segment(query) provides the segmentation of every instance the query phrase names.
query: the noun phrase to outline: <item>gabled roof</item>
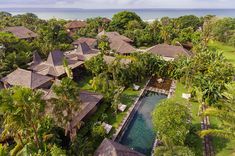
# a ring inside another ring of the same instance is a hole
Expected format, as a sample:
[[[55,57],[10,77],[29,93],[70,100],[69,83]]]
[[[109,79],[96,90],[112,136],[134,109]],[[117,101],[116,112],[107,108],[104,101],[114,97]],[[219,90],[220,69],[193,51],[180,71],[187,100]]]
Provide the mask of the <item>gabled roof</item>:
[[[80,21],[74,20],[76,21],[72,21],[66,24],[65,27],[68,29],[81,28],[86,27],[87,23],[84,21]]]
[[[8,27],[3,30],[4,31],[12,33],[12,34],[21,39],[34,38],[38,36],[37,34],[30,30],[22,26],[17,26],[13,27]]]
[[[88,38],[82,37],[78,39],[71,44],[76,45],[78,45],[84,42],[87,43],[88,46],[93,46],[97,41],[97,39],[92,38]]]
[[[26,70],[18,68],[19,69],[17,69],[5,77],[0,80],[12,86],[20,86],[27,87],[33,89],[37,88],[46,83],[52,80],[53,78],[39,74],[35,73],[31,71]]]
[[[177,46],[165,44],[159,44],[157,45],[156,45],[147,50],[147,51],[157,55],[160,55],[164,57],[175,58],[176,58],[180,55],[187,56],[191,56],[192,54],[192,53],[181,46]]]
[[[63,52],[62,52],[58,50],[56,51],[54,51],[50,53],[47,59],[47,64],[52,65],[50,66],[55,66],[62,65],[63,64],[64,56]]]
[[[113,141],[106,138],[105,138],[97,149],[94,154],[94,156],[144,156],[144,155],[140,153],[130,149],[127,147],[118,143]]]

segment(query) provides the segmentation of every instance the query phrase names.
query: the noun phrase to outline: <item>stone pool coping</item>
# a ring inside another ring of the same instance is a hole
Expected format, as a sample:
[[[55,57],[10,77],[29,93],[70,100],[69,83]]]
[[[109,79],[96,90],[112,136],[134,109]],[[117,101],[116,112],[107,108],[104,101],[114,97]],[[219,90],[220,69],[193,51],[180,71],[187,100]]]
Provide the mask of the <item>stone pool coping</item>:
[[[167,98],[171,98],[174,94],[176,86],[176,81],[174,80],[172,80],[171,86],[169,91],[154,89],[156,90],[151,90],[147,89],[150,81],[150,79],[149,79],[141,91],[139,95],[136,99],[133,105],[128,109],[127,114],[120,125],[117,129],[115,133],[113,134],[112,139],[114,141],[115,141],[119,142],[122,137],[123,133],[125,130],[126,125],[128,125],[131,120],[136,112],[136,111],[139,107],[141,103],[141,99],[145,94],[147,91],[151,91],[162,94],[166,94],[167,96]],[[152,149],[151,155],[153,156],[155,147],[157,146],[158,140],[157,138],[156,138],[154,143]],[[157,92],[158,91],[160,92]]]
[[[127,114],[120,125],[117,129],[115,133],[113,134],[112,139],[114,141],[121,138],[120,135],[120,134],[125,126],[126,124],[127,126],[129,122],[133,117],[136,111],[139,107],[141,102],[140,101],[142,100],[140,100],[145,93],[146,89],[146,88],[148,85],[150,81],[150,78],[145,85],[143,89],[141,89],[141,91],[139,95],[136,99],[133,105],[128,109]],[[122,133],[121,137],[123,135]]]
[[[172,97],[174,95],[176,87],[176,82],[174,79],[171,84],[171,86],[167,97],[168,99]],[[156,136],[152,149],[151,156],[154,156],[154,150],[157,146],[159,141]]]

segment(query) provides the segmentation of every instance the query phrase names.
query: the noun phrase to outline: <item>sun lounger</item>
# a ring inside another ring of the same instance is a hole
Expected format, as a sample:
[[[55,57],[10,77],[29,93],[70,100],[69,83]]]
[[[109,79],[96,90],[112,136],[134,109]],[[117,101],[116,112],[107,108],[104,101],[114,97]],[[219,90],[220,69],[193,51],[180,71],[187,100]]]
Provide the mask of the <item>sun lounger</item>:
[[[112,128],[112,125],[106,124],[108,123],[103,122],[102,125],[104,128],[106,132],[106,134],[109,134]]]
[[[140,86],[133,84],[133,89],[137,91],[138,90],[140,89]]]
[[[123,104],[119,104],[118,106],[118,110],[122,112],[124,112],[127,106]]]
[[[190,99],[191,98],[191,94],[183,93],[182,94],[182,98],[186,99]]]

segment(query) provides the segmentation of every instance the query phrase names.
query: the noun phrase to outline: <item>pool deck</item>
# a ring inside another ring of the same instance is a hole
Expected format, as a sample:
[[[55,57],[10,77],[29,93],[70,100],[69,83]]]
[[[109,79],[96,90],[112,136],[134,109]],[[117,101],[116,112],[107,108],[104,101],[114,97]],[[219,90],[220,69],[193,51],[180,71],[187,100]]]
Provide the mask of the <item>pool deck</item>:
[[[124,132],[123,131],[123,126],[124,128],[127,124],[128,126],[128,124],[133,117],[136,111],[140,105],[141,104],[141,100],[140,100],[145,93],[146,92],[146,88],[148,85],[150,81],[149,79],[141,91],[139,95],[136,99],[133,105],[128,109],[126,117],[125,117],[120,125],[116,131],[116,133],[112,136],[112,140],[115,141],[119,141],[120,137],[121,139],[120,133]]]
[[[168,99],[172,97],[174,94],[176,87],[176,82],[174,79],[171,84],[170,90],[168,92],[168,96],[167,97]],[[157,147],[159,142],[160,141],[156,138],[152,148],[152,154],[150,155],[154,156],[154,151],[155,147]]]
[[[150,86],[149,85],[150,80],[149,79],[141,91],[138,97],[135,101],[133,105],[128,109],[126,117],[125,117],[113,136],[112,135],[112,140],[115,141],[119,142],[122,137],[124,133],[123,132],[125,131],[125,127],[127,127],[127,126],[133,118],[141,103],[141,99],[146,92],[149,91],[153,92],[167,95],[167,98],[171,98],[174,94],[176,86],[176,81],[174,80],[172,81],[170,89],[168,90],[159,89],[154,87]],[[157,146],[158,140],[156,137],[154,144],[153,143],[152,154],[150,155],[153,155],[154,149]]]

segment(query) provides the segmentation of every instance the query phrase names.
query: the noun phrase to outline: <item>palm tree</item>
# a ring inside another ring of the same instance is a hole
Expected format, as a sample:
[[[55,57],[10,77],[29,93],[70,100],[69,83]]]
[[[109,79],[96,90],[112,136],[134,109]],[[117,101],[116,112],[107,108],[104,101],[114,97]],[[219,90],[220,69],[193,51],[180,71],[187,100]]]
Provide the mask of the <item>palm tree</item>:
[[[220,107],[216,107],[216,106],[208,108],[203,114],[205,116],[212,116],[214,117],[221,122],[221,126],[220,127],[216,129],[212,129],[204,130],[200,132],[200,136],[211,135],[218,136],[226,138],[235,138],[235,84],[231,84],[226,86],[227,90],[221,95],[223,95],[223,99],[219,102],[221,102],[221,105],[218,106]]]
[[[68,134],[72,128],[71,126],[71,122],[72,120],[79,111],[80,110],[81,102],[79,96],[79,89],[77,85],[72,79],[68,78],[63,78],[60,84],[58,85],[53,86],[53,90],[57,97],[52,99],[51,102],[53,110],[53,114],[55,118],[57,124],[61,127],[65,129],[65,135],[69,135]]]

